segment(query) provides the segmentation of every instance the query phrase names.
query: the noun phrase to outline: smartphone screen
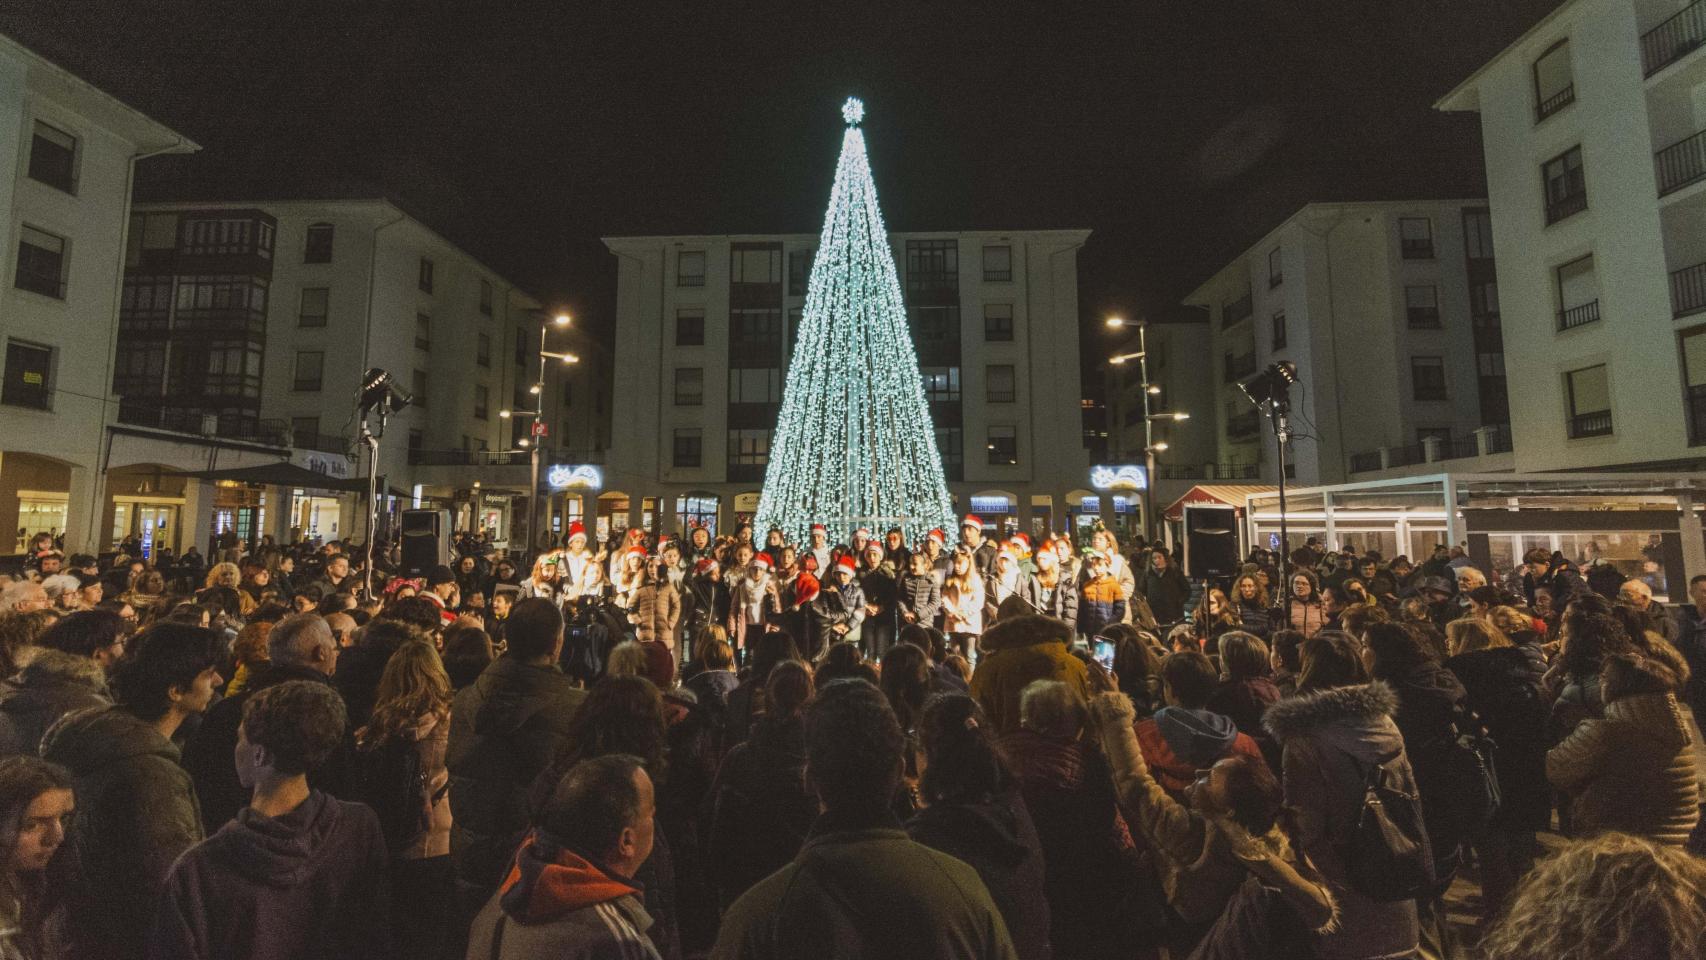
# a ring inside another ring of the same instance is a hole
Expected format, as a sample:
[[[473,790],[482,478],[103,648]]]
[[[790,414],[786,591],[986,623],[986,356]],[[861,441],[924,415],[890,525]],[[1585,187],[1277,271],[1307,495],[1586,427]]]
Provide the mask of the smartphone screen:
[[[1115,645],[1113,641],[1100,638],[1092,640],[1092,657],[1105,668],[1111,672],[1113,668],[1115,653]]]

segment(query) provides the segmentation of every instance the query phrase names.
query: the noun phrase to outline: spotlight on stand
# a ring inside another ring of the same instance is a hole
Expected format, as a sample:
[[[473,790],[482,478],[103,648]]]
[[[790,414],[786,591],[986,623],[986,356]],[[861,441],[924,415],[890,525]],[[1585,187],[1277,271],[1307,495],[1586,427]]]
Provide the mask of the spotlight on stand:
[[[367,523],[364,569],[363,573],[365,596],[373,596],[372,580],[378,513],[378,477],[379,437],[383,434],[388,416],[401,410],[412,402],[412,397],[397,386],[392,375],[381,368],[369,368],[363,376],[358,399],[360,426],[360,440],[368,451]],[[379,416],[379,433],[375,434],[369,427],[368,416],[376,411]]]
[[[1258,406],[1269,401],[1282,404],[1287,402],[1289,386],[1297,381],[1297,372],[1295,364],[1290,361],[1276,361],[1261,372],[1240,384],[1240,388],[1251,401]]]
[[[363,415],[379,407],[381,415],[397,412],[412,403],[412,396],[398,388],[392,375],[381,368],[371,368],[364,375],[359,404]]]
[[[1256,375],[1240,383],[1240,388],[1257,408],[1265,407],[1276,440],[1277,486],[1279,517],[1279,564],[1284,622],[1291,622],[1293,596],[1291,587],[1292,579],[1288,566],[1290,552],[1286,497],[1287,447],[1292,438],[1289,422],[1289,386],[1297,381],[1297,368],[1291,361],[1276,361]]]

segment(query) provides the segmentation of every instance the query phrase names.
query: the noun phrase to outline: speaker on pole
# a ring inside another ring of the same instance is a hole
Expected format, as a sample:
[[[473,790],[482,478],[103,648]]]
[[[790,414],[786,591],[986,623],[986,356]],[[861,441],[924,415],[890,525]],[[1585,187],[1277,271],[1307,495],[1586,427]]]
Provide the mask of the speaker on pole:
[[[1186,504],[1183,509],[1184,543],[1184,566],[1187,576],[1194,580],[1206,580],[1233,576],[1239,567],[1238,526],[1237,510],[1229,506]]]
[[[425,575],[433,566],[450,564],[449,518],[446,510],[413,509],[402,512],[400,529],[401,539],[401,574],[406,577],[419,577]]]

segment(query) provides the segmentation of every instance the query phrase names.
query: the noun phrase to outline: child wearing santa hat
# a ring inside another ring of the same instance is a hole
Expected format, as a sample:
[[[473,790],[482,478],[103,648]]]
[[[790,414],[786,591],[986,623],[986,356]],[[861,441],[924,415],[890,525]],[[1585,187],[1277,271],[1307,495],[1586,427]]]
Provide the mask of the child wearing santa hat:
[[[771,617],[781,612],[778,582],[773,574],[773,561],[768,553],[758,552],[753,554],[742,575],[731,587],[730,619],[728,627],[731,641],[737,651],[744,651],[749,645],[749,634],[763,632]]]

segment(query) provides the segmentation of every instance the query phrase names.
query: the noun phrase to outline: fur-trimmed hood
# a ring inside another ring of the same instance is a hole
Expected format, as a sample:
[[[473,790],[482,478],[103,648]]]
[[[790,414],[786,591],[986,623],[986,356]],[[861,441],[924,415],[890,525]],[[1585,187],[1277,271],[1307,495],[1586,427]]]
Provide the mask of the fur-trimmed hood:
[[[1001,620],[984,632],[979,642],[980,648],[986,652],[1052,643],[1071,644],[1074,629],[1064,621],[1042,615],[1023,615]]]
[[[1382,680],[1364,685],[1339,687],[1297,695],[1270,705],[1263,718],[1263,726],[1279,741],[1315,735],[1329,728],[1386,728],[1397,734],[1391,719],[1398,710],[1398,699],[1394,690]]]
[[[58,683],[73,683],[85,686],[99,693],[106,693],[106,681],[104,669],[92,658],[41,647],[21,672],[17,679],[8,683],[7,687],[13,689],[31,689]]]

